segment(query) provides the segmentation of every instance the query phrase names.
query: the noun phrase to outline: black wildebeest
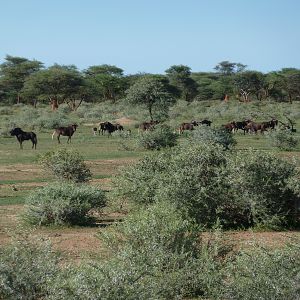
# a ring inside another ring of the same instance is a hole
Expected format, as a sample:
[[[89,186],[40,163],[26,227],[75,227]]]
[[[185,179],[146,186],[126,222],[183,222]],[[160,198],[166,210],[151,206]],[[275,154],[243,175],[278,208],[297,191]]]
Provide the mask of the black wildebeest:
[[[233,122],[235,123],[235,127],[234,131],[236,132],[240,129],[243,130],[245,136],[246,129],[247,130],[246,126],[252,121],[248,119],[248,120]]]
[[[17,127],[17,128],[12,129],[10,132],[11,136],[16,136],[17,140],[18,140],[20,145],[20,149],[23,149],[22,144],[24,140],[31,140],[32,144],[32,149],[35,148],[36,150],[37,142],[37,137],[35,133],[33,132],[25,132],[20,128]]]
[[[66,127],[62,127],[56,128],[52,135],[52,139],[53,139],[55,134],[57,134],[58,143],[60,143],[60,135],[64,136],[68,136],[68,138],[67,143],[71,142],[71,138],[74,133],[76,130],[78,126],[79,125],[73,124]]]
[[[194,121],[196,120],[191,121],[191,125],[192,124],[195,126],[197,126],[201,124],[202,125],[211,126],[212,121],[210,121],[206,119],[205,119],[201,121]]]
[[[103,122],[99,123],[99,136],[101,132],[102,136],[106,130],[108,132],[108,136],[110,136],[112,132],[117,131],[123,131],[124,129],[124,127],[120,124],[119,123],[113,124],[107,121],[105,122]]]

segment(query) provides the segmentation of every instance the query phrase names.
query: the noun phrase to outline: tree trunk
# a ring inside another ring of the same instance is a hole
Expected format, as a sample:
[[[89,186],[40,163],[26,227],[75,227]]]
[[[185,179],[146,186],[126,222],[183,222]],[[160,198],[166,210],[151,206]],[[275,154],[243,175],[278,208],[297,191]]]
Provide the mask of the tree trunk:
[[[149,111],[151,121],[153,121],[152,109],[152,105],[149,105],[148,109]]]
[[[36,99],[34,99],[32,103],[33,107],[36,108],[37,106],[37,104],[38,100]]]
[[[224,102],[228,102],[229,100],[229,95],[227,94],[225,94],[224,98]]]
[[[17,95],[17,103],[18,105],[21,101],[21,98],[19,92]]]
[[[57,99],[50,99],[50,102],[52,111],[56,111],[57,110],[59,106],[58,101]]]

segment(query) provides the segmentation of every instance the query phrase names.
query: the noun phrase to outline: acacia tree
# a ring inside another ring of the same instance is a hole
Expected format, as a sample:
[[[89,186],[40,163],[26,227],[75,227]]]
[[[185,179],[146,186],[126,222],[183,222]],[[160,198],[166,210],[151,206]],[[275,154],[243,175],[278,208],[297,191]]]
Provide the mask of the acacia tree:
[[[234,75],[232,74],[243,72],[247,66],[243,64],[239,63],[235,63],[227,61],[223,61],[216,65],[214,69],[218,72],[224,75]]]
[[[300,70],[293,68],[283,68],[279,73],[281,76],[281,80],[282,78],[281,84],[288,97],[289,102],[292,103],[293,99],[299,97],[300,97]]]
[[[148,110],[151,121],[153,119],[154,110],[156,112],[160,111],[165,113],[173,101],[173,99],[167,89],[165,84],[160,76],[150,75],[145,75],[137,80],[126,92],[127,96],[126,98],[129,103],[135,105],[141,105],[145,106]]]
[[[190,101],[196,96],[197,92],[197,85],[196,81],[192,78],[191,77],[191,71],[190,67],[183,65],[174,65],[165,71],[169,80],[170,84],[177,88],[178,92],[182,99],[187,100],[185,101]]]
[[[254,71],[246,71],[236,75],[234,79],[234,84],[238,91],[242,97],[244,102],[249,102],[249,95],[253,93],[254,94],[258,94],[261,89],[263,88],[264,82],[263,80],[264,78],[262,73]]]
[[[3,97],[7,99],[12,98],[16,99],[19,104],[21,100],[21,91],[24,85],[25,80],[32,74],[38,71],[43,67],[42,63],[36,60],[29,60],[25,58],[7,55],[5,59],[6,61],[0,65],[0,84],[2,92]]]
[[[77,69],[75,66],[65,66],[55,65],[45,70],[42,70],[32,75],[26,80],[22,93],[26,98],[34,97],[43,101],[49,101],[53,110],[57,109],[60,103],[64,102],[67,103],[72,110],[76,110],[86,98],[88,93],[83,76]]]
[[[229,98],[229,94],[233,93],[234,87],[234,75],[244,71],[247,66],[243,64],[226,61],[222,61],[216,65],[214,69],[216,70],[219,76],[219,79],[217,83],[215,83],[214,87],[218,92],[218,93],[222,95],[222,100],[228,100]]]
[[[115,66],[109,65],[103,64],[105,65],[93,66],[89,67],[88,69],[84,71],[87,80],[90,86],[93,90],[94,95],[96,96],[100,94],[104,100],[111,100],[114,102],[121,96],[123,95],[127,87],[126,82],[123,76],[123,70]]]

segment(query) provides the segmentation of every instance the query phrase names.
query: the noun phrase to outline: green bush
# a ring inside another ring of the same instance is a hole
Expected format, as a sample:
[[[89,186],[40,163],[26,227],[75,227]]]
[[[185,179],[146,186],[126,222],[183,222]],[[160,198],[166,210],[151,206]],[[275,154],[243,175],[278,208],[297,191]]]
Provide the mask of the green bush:
[[[70,123],[74,123],[74,119],[72,122],[69,117],[65,112],[60,111],[59,112],[43,113],[36,119],[35,124],[39,129],[53,129],[57,128],[61,126],[66,126],[70,124]]]
[[[276,228],[278,226],[282,226],[293,222],[293,214],[295,207],[295,203],[300,200],[297,194],[297,185],[299,185],[299,173],[294,164],[288,162],[276,157],[272,154],[260,151],[250,150],[242,153],[233,154],[228,158],[226,176],[229,184],[234,193],[236,198],[240,199],[240,202],[245,203],[244,213],[248,215],[248,219],[251,224]],[[295,181],[293,185],[290,184],[291,179]]]
[[[0,248],[0,299],[15,300],[45,299],[48,294],[48,289],[58,274],[59,270],[58,266],[59,262],[58,256],[54,254],[49,243],[37,238],[30,238],[27,234],[23,234],[16,237],[11,245]]]
[[[51,171],[56,178],[60,180],[64,180],[76,182],[86,182],[91,179],[92,175],[90,170],[84,162],[82,157],[78,151],[66,149],[67,148],[62,148],[57,150],[48,152],[44,154],[44,155],[40,157],[40,162],[42,166]]]
[[[287,246],[281,249],[271,250],[256,244],[255,247],[242,251],[227,263],[227,267],[224,271],[224,290],[222,299],[250,300],[255,299],[277,299],[288,300],[299,299],[299,281],[300,269],[299,246]]]
[[[215,223],[225,204],[230,207],[229,202],[235,200],[230,197],[230,190],[225,179],[222,176],[222,170],[226,163],[226,154],[221,146],[215,145],[193,144],[185,144],[169,151],[147,156],[136,164],[124,170],[113,182],[114,186],[113,193],[114,197],[122,201],[129,200],[130,203],[141,205],[148,205],[155,202],[166,201],[174,203],[179,209],[187,215],[196,219],[198,223],[211,225]]]
[[[254,225],[276,227],[294,223],[293,215],[295,204],[299,199],[299,174],[294,165],[273,156],[273,155],[257,151],[247,151],[235,153],[224,152],[222,146],[211,144],[192,143],[184,144],[169,151],[147,156],[136,164],[124,170],[113,182],[114,186],[113,193],[114,198],[122,204],[126,201],[130,204],[145,205],[162,201],[174,203],[181,212],[190,217],[195,218],[198,223],[211,226],[219,219],[222,225],[228,227],[248,227]]]
[[[281,150],[285,150],[287,151],[292,150],[296,148],[299,142],[299,140],[288,130],[279,130],[273,132],[268,135],[269,140],[272,146],[276,147]]]
[[[32,225],[48,225],[52,224],[57,225],[81,225],[90,221],[88,214],[92,209],[102,209],[106,204],[106,199],[103,191],[95,187],[87,185],[76,185],[73,183],[53,183],[39,189],[33,191],[26,199],[26,207],[22,216],[24,221]]]
[[[226,149],[228,149],[233,146],[237,143],[235,139],[232,134],[226,130],[222,129],[217,129],[206,126],[198,126],[192,133],[191,139],[193,142],[208,143],[220,144],[221,145]]]
[[[175,146],[177,142],[177,137],[176,133],[174,133],[170,127],[166,125],[156,125],[154,129],[146,131],[140,134],[136,137],[137,147],[140,148],[152,150],[158,150],[162,148],[171,147]]]
[[[198,228],[188,221],[183,219],[180,213],[171,205],[165,203],[152,206],[146,210],[137,212],[129,217],[121,224],[116,225],[101,233],[102,240],[106,246],[109,256],[106,261],[82,266],[70,276],[64,276],[53,285],[53,299],[125,299],[182,299],[189,296],[211,294],[212,286],[216,286],[220,279],[218,258],[220,254],[220,249],[216,242],[200,242]]]

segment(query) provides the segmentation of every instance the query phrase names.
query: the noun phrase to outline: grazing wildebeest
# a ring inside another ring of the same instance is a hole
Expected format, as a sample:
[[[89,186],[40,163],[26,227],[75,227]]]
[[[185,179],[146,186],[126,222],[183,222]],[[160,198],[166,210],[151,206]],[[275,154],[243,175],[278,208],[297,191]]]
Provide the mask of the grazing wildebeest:
[[[22,144],[24,140],[31,140],[32,144],[32,149],[35,148],[36,150],[37,142],[37,137],[35,133],[33,132],[25,132],[20,128],[17,127],[17,128],[12,129],[10,132],[11,136],[16,136],[17,139],[20,145],[20,149],[24,149],[23,148]]]
[[[230,132],[234,132],[234,131],[236,128],[236,122],[235,121],[228,123],[224,125],[221,126],[226,130]]]
[[[159,121],[153,120],[149,122],[144,122],[139,125],[138,131],[145,131],[154,129],[155,125],[159,123]]]
[[[99,125],[99,136],[101,132],[101,135],[103,135],[105,131],[105,126],[106,122],[100,122]]]
[[[263,133],[266,129],[266,124],[262,123],[257,123],[252,121],[248,123],[245,127],[245,131],[250,132],[257,134],[257,133],[260,129],[260,131],[262,135]]]
[[[106,130],[107,131],[109,136],[111,135],[111,133],[118,130],[119,131],[123,131],[124,129],[124,127],[120,124],[119,123],[113,124],[107,121],[99,123],[99,136],[101,132],[102,136]]]
[[[179,128],[178,131],[179,129],[179,134],[181,134],[186,130],[194,130],[194,125],[191,123],[182,123]]]
[[[239,129],[243,130],[243,131],[245,135],[246,129],[247,124],[251,122],[251,120],[245,120],[243,121],[239,121],[235,122],[235,130],[234,130],[236,133]]]
[[[93,131],[94,136],[96,136],[96,134],[98,130],[98,129],[99,128],[95,127],[94,126]]]
[[[273,130],[276,128],[274,127],[278,125],[278,120],[273,118],[272,119],[271,121],[262,122],[262,125],[263,123],[265,129],[271,128],[269,129]]]
[[[124,129],[124,128],[121,124],[117,123],[116,124],[112,124],[114,125],[116,130],[121,131],[125,130]]]
[[[58,143],[60,143],[60,135],[64,136],[68,136],[68,138],[67,143],[71,142],[71,138],[74,133],[76,130],[78,126],[79,125],[73,124],[66,127],[62,127],[56,128],[52,135],[52,139],[53,139],[55,134],[57,134]]]
[[[194,121],[196,120],[191,121],[191,125],[192,124],[195,126],[197,126],[201,124],[202,125],[211,126],[212,121],[210,121],[206,119],[205,119],[201,121]]]

